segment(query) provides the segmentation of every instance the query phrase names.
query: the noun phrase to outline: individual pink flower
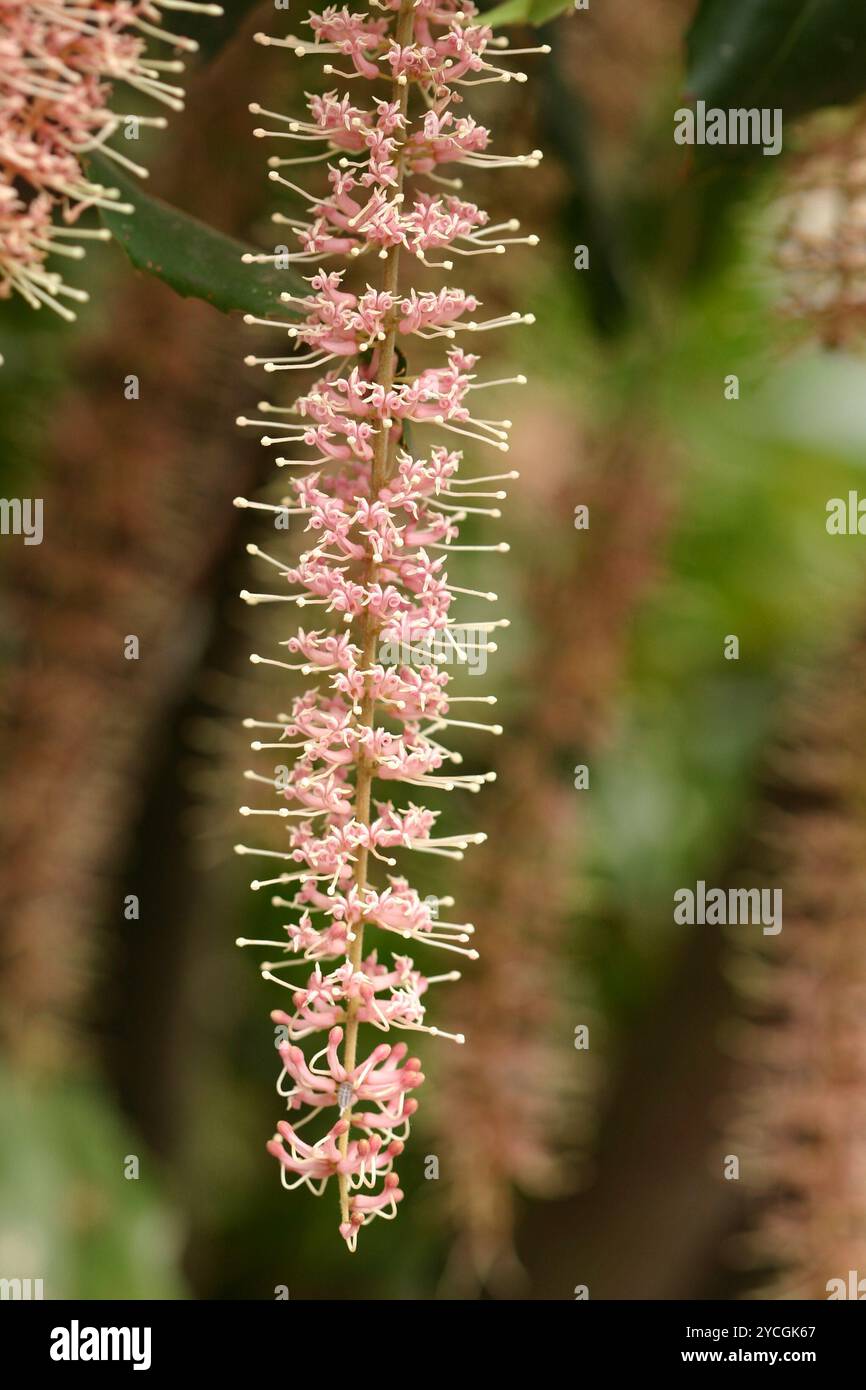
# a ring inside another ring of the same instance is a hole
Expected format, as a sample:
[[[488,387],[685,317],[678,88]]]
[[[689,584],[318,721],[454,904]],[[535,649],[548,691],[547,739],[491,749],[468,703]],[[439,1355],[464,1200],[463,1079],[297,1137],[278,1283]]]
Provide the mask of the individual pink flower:
[[[456,971],[428,975],[403,950],[438,951],[474,960],[473,925],[448,918],[451,898],[422,898],[401,870],[408,855],[458,860],[483,833],[441,834],[438,811],[416,803],[417,792],[479,791],[494,774],[459,770],[460,756],[445,741],[467,729],[501,733],[500,726],[462,717],[493,697],[450,694],[448,666],[468,662],[466,628],[486,659],[502,619],[454,617],[456,604],[494,602],[496,594],[453,586],[448,567],[460,551],[505,552],[504,543],[460,544],[460,526],[471,514],[496,519],[510,471],[460,478],[462,439],[506,453],[510,420],[492,419],[475,392],[502,383],[483,381],[468,335],[532,320],[519,312],[484,320],[477,298],[449,282],[421,290],[401,284],[400,263],[419,263],[449,274],[460,255],[501,254],[510,242],[536,243],[513,219],[497,225],[438,171],[451,163],[483,168],[536,165],[540,156],[493,156],[488,132],[454,108],[474,82],[521,80],[468,0],[385,0],[374,15],[331,6],[308,20],[313,40],[257,38],[306,56],[325,56],[325,73],[389,84],[388,98],[330,91],[309,97],[307,121],[251,109],[278,124],[255,135],[297,141],[302,154],[270,158],[270,178],[303,200],[307,214],[273,218],[290,229],[297,249],[244,257],[246,261],[310,264],[309,294],[282,296],[297,318],[268,324],[288,337],[286,355],[246,359],[269,373],[312,371],[315,379],[288,405],[260,402],[257,418],[241,418],[294,476],[281,503],[236,498],[238,506],[302,519],[309,547],[288,565],[253,544],[247,548],[287,585],[281,592],[242,592],[248,604],[286,602],[316,610],[316,621],[282,643],[285,659],[254,654],[250,659],[314,677],[316,688],[294,699],[276,719],[248,719],[254,752],[295,756],[287,776],[246,775],[277,792],[277,807],[242,807],[242,815],[282,818],[285,834],[275,848],[235,847],[273,863],[273,876],[253,880],[253,889],[278,888],[272,902],[286,913],[283,940],[238,942],[275,948],[281,955],[261,966],[265,979],[289,991],[292,1008],[273,1012],[283,1069],[277,1087],[292,1117],[268,1144],[287,1188],[303,1184],[319,1194],[334,1177],[340,1194],[340,1232],[353,1250],[359,1229],[377,1217],[392,1218],[403,1195],[393,1165],[406,1139],[423,1075],[405,1043],[363,1039],[409,1031],[464,1042],[427,1021],[429,986],[460,978]],[[412,373],[405,362],[411,337],[445,345],[445,357]],[[319,157],[324,167],[315,192],[308,192],[283,171]],[[308,1062],[299,1042],[322,1031],[328,1042]],[[397,937],[401,953],[382,961],[378,950]]]

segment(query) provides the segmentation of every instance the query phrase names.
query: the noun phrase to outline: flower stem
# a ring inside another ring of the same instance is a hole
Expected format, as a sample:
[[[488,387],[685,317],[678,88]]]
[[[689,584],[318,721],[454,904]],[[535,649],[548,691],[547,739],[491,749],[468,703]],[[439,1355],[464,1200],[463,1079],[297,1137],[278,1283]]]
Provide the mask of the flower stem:
[[[357,824],[369,828],[374,764],[363,748],[359,755],[356,779],[354,817]],[[398,314],[395,305],[389,317],[375,380],[387,396],[394,384]],[[371,499],[375,499],[387,479],[390,433],[383,425],[376,436],[371,471]],[[352,998],[346,1009],[344,1068],[349,1074],[356,1067],[358,1034],[358,999]],[[379,625],[368,609],[361,620],[362,670],[369,671],[374,661]],[[400,261],[400,246],[389,248],[383,271],[381,290],[396,299]],[[403,0],[395,29],[396,43],[402,47],[411,42],[414,26],[414,6],[411,0]],[[373,728],[375,708],[371,676],[365,676],[359,726],[368,730]],[[361,899],[367,886],[369,852],[367,845],[360,845],[354,878]],[[361,918],[347,956],[354,969],[359,969],[363,956],[364,922]],[[409,84],[394,81],[393,96],[405,123],[408,109]],[[350,1220],[348,1178],[342,1173],[339,1177],[339,1192],[342,1223]],[[375,581],[378,567],[371,546],[366,565],[365,587]],[[339,1149],[342,1159],[347,1155],[352,1115],[351,1107],[345,1117],[349,1124],[339,1140]],[[401,150],[396,155],[398,171],[395,193],[402,193],[405,168]]]

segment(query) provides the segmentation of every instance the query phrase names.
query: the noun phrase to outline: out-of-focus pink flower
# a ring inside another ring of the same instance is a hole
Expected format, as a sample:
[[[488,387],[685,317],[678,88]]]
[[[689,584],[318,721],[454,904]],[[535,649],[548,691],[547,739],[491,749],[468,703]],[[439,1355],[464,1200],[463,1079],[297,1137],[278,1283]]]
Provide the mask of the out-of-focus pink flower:
[[[177,110],[182,109],[182,89],[162,76],[184,66],[173,59],[154,68],[145,51],[149,39],[161,40],[177,50],[196,50],[196,42],[163,29],[161,8],[219,15],[223,10],[215,4],[173,0],[0,0],[0,299],[17,292],[35,309],[45,304],[70,321],[75,316],[68,303],[87,299],[83,292],[65,285],[61,272],[45,268],[49,254],[77,260],[84,256],[83,240],[108,238],[105,229],[72,228],[85,210],[94,207],[129,211],[116,190],[89,179],[85,166],[87,153],[99,149],[121,166],[143,176],[147,170],[106,142],[122,127],[137,137],[140,125],[165,126],[165,118],[118,113],[109,107],[115,85],[121,84]]]

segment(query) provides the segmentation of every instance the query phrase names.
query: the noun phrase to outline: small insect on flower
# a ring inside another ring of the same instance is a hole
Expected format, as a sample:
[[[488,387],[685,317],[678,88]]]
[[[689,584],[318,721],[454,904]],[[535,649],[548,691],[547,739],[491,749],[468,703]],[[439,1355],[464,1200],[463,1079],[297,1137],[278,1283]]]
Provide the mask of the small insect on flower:
[[[250,770],[246,778],[277,793],[277,807],[244,808],[283,832],[269,848],[237,847],[277,862],[275,877],[253,882],[279,890],[271,901],[285,916],[283,940],[246,943],[281,949],[284,959],[262,968],[267,982],[290,991],[293,1011],[274,1010],[271,1019],[287,1028],[277,1089],[293,1116],[268,1144],[288,1189],[303,1184],[319,1196],[333,1177],[339,1190],[340,1233],[353,1251],[360,1228],[376,1218],[392,1219],[403,1196],[394,1167],[408,1134],[424,1074],[404,1042],[361,1043],[366,1035],[412,1032],[464,1043],[426,1020],[429,986],[459,979],[459,971],[424,974],[408,954],[379,959],[386,938],[474,960],[473,924],[447,919],[452,898],[421,896],[399,869],[404,855],[458,861],[483,833],[436,833],[440,813],[409,800],[414,793],[479,792],[495,774],[458,771],[462,755],[447,744],[467,730],[499,735],[502,727],[462,717],[465,705],[496,703],[491,695],[451,695],[449,666],[467,661],[461,632],[472,631],[486,655],[507,618],[453,617],[454,605],[496,603],[496,593],[451,584],[449,564],[464,553],[504,554],[507,542],[459,543],[461,525],[469,516],[496,520],[513,470],[462,476],[458,439],[504,454],[512,422],[475,406],[478,391],[523,384],[525,377],[479,380],[478,358],[464,347],[470,336],[533,321],[519,311],[482,319],[478,299],[447,282],[423,291],[401,283],[407,262],[448,275],[458,256],[501,255],[509,244],[536,244],[513,218],[494,224],[441,170],[454,163],[478,170],[537,166],[541,154],[494,155],[489,132],[461,112],[463,94],[480,84],[526,80],[508,64],[518,52],[493,35],[468,0],[378,0],[375,14],[331,7],[308,18],[312,39],[255,37],[262,44],[292,50],[297,60],[324,58],[324,74],[379,83],[367,99],[332,90],[310,96],[305,120],[251,107],[267,123],[255,136],[300,143],[301,153],[271,156],[269,178],[293,195],[293,211],[273,215],[297,249],[244,256],[247,262],[311,267],[308,293],[284,292],[285,320],[247,318],[285,336],[286,353],[247,360],[270,374],[312,371],[315,377],[293,404],[265,400],[239,424],[258,430],[292,480],[280,503],[237,498],[236,506],[303,517],[311,542],[300,558],[285,562],[251,543],[247,551],[288,586],[276,592],[242,591],[246,603],[291,603],[315,616],[271,658],[253,654],[252,661],[315,678],[315,686],[275,717],[244,720],[258,734],[253,751],[293,749],[297,760],[285,779]],[[407,345],[412,336],[446,348],[445,358],[414,372]],[[321,164],[316,193],[295,184],[293,167]],[[298,1041],[324,1031],[328,1043],[308,1061]],[[354,282],[345,269],[363,261],[367,272]],[[315,968],[299,981],[297,958]]]

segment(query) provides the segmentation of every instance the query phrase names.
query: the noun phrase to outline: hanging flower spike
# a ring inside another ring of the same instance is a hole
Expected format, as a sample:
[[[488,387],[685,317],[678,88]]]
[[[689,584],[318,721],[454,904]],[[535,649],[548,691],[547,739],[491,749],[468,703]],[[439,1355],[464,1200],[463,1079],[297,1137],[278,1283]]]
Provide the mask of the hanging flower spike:
[[[36,310],[45,304],[67,320],[76,318],[66,301],[86,302],[87,293],[66,285],[60,272],[45,268],[49,254],[79,261],[85,254],[83,241],[111,239],[107,229],[72,228],[86,209],[93,207],[131,213],[116,189],[93,182],[85,174],[81,160],[95,150],[144,178],[148,171],[106,143],[123,124],[134,121],[140,126],[165,127],[165,118],[115,113],[108,105],[114,84],[122,83],[176,111],[183,109],[183,90],[163,77],[183,70],[183,63],[175,59],[154,59],[145,52],[149,39],[161,40],[175,49],[195,51],[196,41],[163,29],[161,9],[220,15],[220,5],[181,0],[0,0],[0,299],[17,292]],[[64,226],[54,221],[60,211]]]
[[[484,834],[436,835],[437,811],[383,798],[404,788],[479,791],[495,774],[453,772],[462,759],[440,741],[452,729],[503,730],[453,715],[459,702],[496,703],[493,696],[449,697],[445,662],[468,660],[451,610],[455,595],[495,602],[496,594],[459,588],[448,581],[447,562],[460,551],[506,552],[508,544],[458,545],[459,524],[471,514],[498,518],[511,471],[460,479],[461,454],[439,441],[417,458],[414,438],[428,427],[506,452],[510,421],[486,418],[474,409],[474,393],[487,386],[523,384],[522,375],[504,382],[479,381],[477,357],[459,345],[463,336],[533,320],[519,312],[479,322],[477,299],[458,288],[401,288],[401,258],[450,272],[456,256],[500,255],[509,243],[536,244],[513,220],[492,227],[486,214],[457,195],[462,183],[439,172],[455,162],[479,169],[538,165],[540,153],[511,157],[491,154],[489,132],[454,111],[466,87],[526,78],[501,64],[515,54],[479,22],[469,0],[386,0],[375,15],[331,8],[309,18],[312,40],[256,38],[306,57],[326,57],[325,74],[385,84],[385,91],[357,104],[335,91],[309,97],[307,121],[250,108],[278,125],[255,135],[296,141],[312,153],[269,159],[270,179],[305,200],[308,217],[274,215],[297,239],[288,261],[314,264],[308,296],[282,295],[301,318],[283,323],[247,318],[286,331],[287,354],[246,360],[268,372],[324,371],[291,406],[259,403],[259,417],[237,422],[263,431],[262,444],[282,448],[277,466],[302,470],[279,505],[237,498],[236,506],[303,517],[312,543],[296,564],[285,564],[253,544],[247,549],[287,581],[287,592],[242,592],[246,603],[285,602],[326,611],[339,626],[302,630],[283,644],[291,661],[253,654],[251,660],[317,677],[317,685],[274,720],[245,720],[257,733],[253,751],[295,751],[295,765],[282,781],[250,770],[246,778],[277,790],[277,808],[240,808],[243,816],[270,815],[286,820],[285,849],[235,848],[280,862],[276,876],[252,882],[253,889],[291,885],[273,904],[294,914],[281,942],[239,940],[239,945],[276,947],[283,957],[262,964],[263,977],[291,992],[292,1009],[271,1014],[285,1033],[277,1088],[293,1116],[269,1143],[286,1188],[304,1184],[319,1195],[337,1178],[341,1235],[354,1251],[359,1229],[377,1217],[393,1218],[402,1195],[393,1165],[406,1139],[423,1073],[404,1043],[361,1046],[359,1028],[410,1031],[464,1041],[425,1022],[428,986],[460,978],[456,971],[426,977],[406,955],[384,964],[364,941],[373,930],[475,960],[471,925],[439,917],[453,899],[424,900],[396,870],[398,849],[458,860]],[[403,346],[410,335],[447,344],[445,361],[407,376]],[[327,192],[308,193],[283,172],[292,165],[326,164]],[[375,283],[350,284],[343,269],[322,268],[331,259],[383,262]],[[328,1044],[307,1063],[297,1040],[326,1031]],[[503,619],[471,622],[485,652]],[[319,1118],[319,1137],[299,1139],[300,1127]],[[246,254],[246,262],[284,261],[282,256]]]

